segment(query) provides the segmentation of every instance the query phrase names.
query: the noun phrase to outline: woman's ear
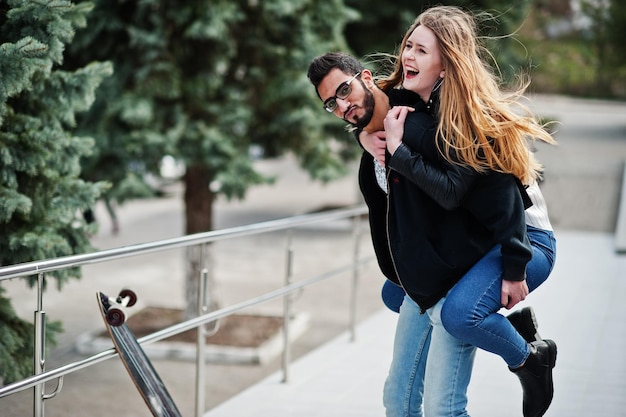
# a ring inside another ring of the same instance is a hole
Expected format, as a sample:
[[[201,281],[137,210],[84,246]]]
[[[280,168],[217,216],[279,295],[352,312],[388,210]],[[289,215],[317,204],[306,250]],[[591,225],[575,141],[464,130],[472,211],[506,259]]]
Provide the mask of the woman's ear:
[[[445,70],[442,70],[440,73],[440,78],[444,78],[445,74]]]

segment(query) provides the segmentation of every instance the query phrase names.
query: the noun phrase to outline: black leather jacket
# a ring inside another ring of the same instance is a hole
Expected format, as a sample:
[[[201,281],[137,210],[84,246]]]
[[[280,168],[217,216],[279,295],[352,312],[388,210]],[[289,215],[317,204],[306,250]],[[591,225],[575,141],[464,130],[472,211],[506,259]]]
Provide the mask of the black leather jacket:
[[[388,196],[376,183],[372,157],[367,153],[363,155],[359,174],[359,184],[370,211],[370,223],[373,242],[379,265],[386,277],[402,286],[424,311],[433,305],[480,259],[497,244],[501,244],[504,268],[503,280],[524,280],[525,267],[532,255],[530,244],[526,236],[524,209],[531,203],[519,181],[514,176],[492,172],[481,174],[471,169],[447,162],[438,151],[435,141],[436,123],[427,106],[417,95],[403,90],[389,92],[391,105],[412,105],[417,111],[408,114],[402,144],[392,157],[387,157],[388,177]]]

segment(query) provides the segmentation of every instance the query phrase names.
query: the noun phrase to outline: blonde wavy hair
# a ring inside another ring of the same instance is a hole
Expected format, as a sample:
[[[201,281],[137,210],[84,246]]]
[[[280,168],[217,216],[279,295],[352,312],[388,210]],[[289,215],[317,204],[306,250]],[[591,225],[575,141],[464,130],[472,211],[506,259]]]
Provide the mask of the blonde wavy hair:
[[[555,140],[520,101],[529,83],[524,81],[514,90],[506,92],[501,87],[500,78],[489,63],[496,61],[480,42],[475,16],[455,6],[438,6],[426,10],[417,17],[404,36],[397,55],[393,71],[388,77],[377,81],[382,90],[401,87],[403,79],[401,56],[409,37],[418,25],[423,25],[434,32],[441,52],[445,79],[440,88],[440,100],[438,112],[439,125],[437,133],[441,140],[438,144],[440,151],[449,161],[469,166],[480,172],[491,170],[513,174],[525,184],[529,184],[540,177],[543,168],[529,148],[529,140],[556,144]]]

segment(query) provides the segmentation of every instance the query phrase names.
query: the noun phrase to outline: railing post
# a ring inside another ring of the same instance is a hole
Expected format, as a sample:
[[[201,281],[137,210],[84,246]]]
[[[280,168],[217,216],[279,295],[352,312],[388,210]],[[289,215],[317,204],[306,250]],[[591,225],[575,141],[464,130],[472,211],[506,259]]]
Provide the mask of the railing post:
[[[290,326],[292,298],[292,294],[286,294],[283,299],[283,350],[282,361],[283,377],[282,382],[287,384],[289,377],[289,367],[291,354],[290,343]],[[292,229],[287,229],[286,261],[285,282],[285,286],[289,286],[292,282],[293,274],[293,258],[292,235]]]
[[[34,362],[33,372],[35,376],[45,372],[46,335],[46,314],[43,308],[43,285],[44,277],[43,273],[39,273],[37,280],[37,308],[34,314]],[[34,386],[33,413],[35,417],[44,417],[44,401],[53,398],[61,391],[63,384],[63,376],[58,378],[56,389],[49,394],[45,394],[45,382]]]
[[[356,339],[357,296],[359,280],[360,277],[358,264],[360,253],[361,229],[361,221],[360,216],[355,216],[353,219],[353,237],[354,241],[353,254],[353,269],[352,284],[350,294],[350,316],[349,320],[350,334],[350,339],[353,343]]]
[[[197,327],[196,371],[196,395],[195,416],[200,417],[204,414],[205,402],[206,369],[205,364],[206,329],[204,324]],[[198,316],[208,313],[207,297],[206,292],[208,273],[207,268],[202,268],[198,293]]]
[[[44,372],[45,368],[45,328],[46,324],[45,319],[45,311],[43,311],[43,274],[39,272],[37,279],[37,306],[34,315],[34,367],[33,371],[36,376]],[[34,417],[44,417],[44,395],[45,383],[34,386]]]

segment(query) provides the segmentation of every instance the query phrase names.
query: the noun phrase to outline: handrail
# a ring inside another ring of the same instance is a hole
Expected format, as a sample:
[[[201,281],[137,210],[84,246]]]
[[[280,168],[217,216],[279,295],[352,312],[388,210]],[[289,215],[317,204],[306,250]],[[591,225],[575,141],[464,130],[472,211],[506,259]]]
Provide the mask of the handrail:
[[[350,264],[281,288],[241,302],[194,318],[171,326],[138,339],[139,345],[147,345],[162,340],[225,317],[250,307],[288,295],[317,282],[330,278],[337,274],[351,270],[369,262],[373,258],[366,258],[355,265]],[[37,375],[32,376],[0,388],[0,398],[10,395],[63,376],[117,356],[116,350],[112,348],[105,351],[100,352],[82,360],[53,369]]]
[[[139,244],[91,253],[30,262],[0,268],[0,280],[37,275],[40,287],[37,293],[37,309],[34,316],[42,315],[43,279],[45,273],[56,270],[112,260],[193,245],[199,245],[230,238],[241,237],[281,230],[289,230],[306,225],[344,219],[353,219],[353,226],[355,247],[353,252],[352,261],[348,264],[295,283],[291,283],[289,270],[286,282],[281,288],[224,308],[201,315],[138,339],[139,344],[149,344],[204,325],[256,305],[281,297],[285,299],[283,315],[285,336],[289,334],[289,296],[305,287],[348,271],[353,271],[352,288],[351,292],[353,301],[357,284],[359,267],[374,260],[374,256],[360,258],[358,247],[361,230],[359,217],[367,213],[366,205],[301,215],[280,219],[185,236],[177,238]],[[32,376],[0,388],[0,398],[34,387],[34,417],[44,417],[43,400],[50,399],[61,391],[63,376],[117,356],[116,350],[111,348],[84,359],[47,371],[43,367],[44,356],[40,357],[41,365]],[[289,357],[289,337],[283,337],[283,362],[284,382],[286,382]],[[202,395],[201,382],[205,379],[200,359],[197,364],[196,397]],[[44,383],[57,378],[57,387],[52,394],[44,394]],[[354,310],[356,305],[351,301],[350,328],[354,340],[355,315]],[[36,324],[36,333],[43,335],[45,327],[45,318],[41,317],[40,323]],[[200,415],[204,397],[197,398],[196,415]],[[43,352],[44,340],[35,340],[36,348]],[[287,257],[289,263],[292,254],[289,246]],[[200,353],[201,338],[198,337],[197,348]]]
[[[0,281],[8,279],[45,273],[56,270],[123,258],[131,256],[151,253],[159,251],[213,242],[217,240],[244,236],[296,227],[319,222],[337,220],[367,213],[367,208],[364,204],[350,208],[332,210],[324,212],[299,215],[291,217],[200,233],[175,238],[128,246],[84,254],[67,256],[45,260],[28,262],[0,268]]]

